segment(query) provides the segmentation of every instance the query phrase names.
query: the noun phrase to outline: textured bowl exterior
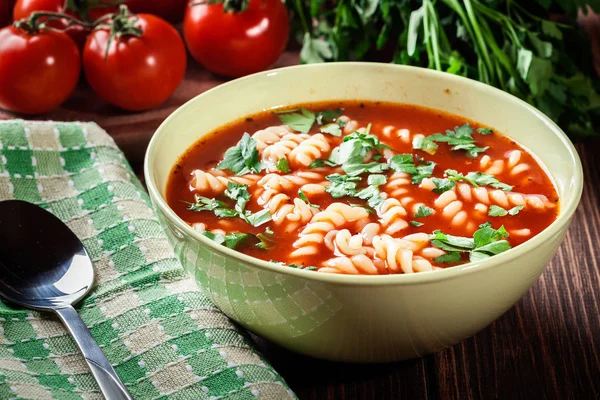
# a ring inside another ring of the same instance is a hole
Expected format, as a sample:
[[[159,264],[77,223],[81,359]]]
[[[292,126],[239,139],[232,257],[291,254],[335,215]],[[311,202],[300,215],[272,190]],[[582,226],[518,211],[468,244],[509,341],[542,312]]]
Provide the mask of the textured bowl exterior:
[[[583,181],[580,161],[572,145],[561,130],[540,112],[504,92],[471,80],[424,69],[384,64],[356,63],[337,63],[294,67],[260,73],[225,84],[198,96],[173,113],[159,128],[151,142],[146,156],[145,177],[155,209],[184,267],[223,312],[249,330],[286,348],[318,358],[356,362],[386,362],[418,357],[457,343],[489,325],[522,298],[554,255],[564,235],[581,196]],[[555,182],[561,201],[561,214],[551,226],[525,244],[485,261],[426,273],[390,276],[341,276],[286,268],[260,261],[215,244],[189,227],[168,207],[163,197],[168,176],[178,157],[202,136],[232,120],[273,107],[323,100],[375,100],[424,105],[473,119],[508,135],[535,154]]]

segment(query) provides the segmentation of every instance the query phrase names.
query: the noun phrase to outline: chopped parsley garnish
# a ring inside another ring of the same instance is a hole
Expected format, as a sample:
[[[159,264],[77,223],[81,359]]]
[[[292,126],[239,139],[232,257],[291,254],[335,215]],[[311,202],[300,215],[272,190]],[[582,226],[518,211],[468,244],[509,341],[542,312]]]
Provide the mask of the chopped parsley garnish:
[[[301,200],[305,202],[308,206],[315,208],[320,208],[320,206],[311,203],[305,194],[301,189],[298,190],[298,195]]]
[[[433,178],[432,179],[433,182],[436,187],[433,191],[435,193],[440,194],[452,189],[452,188],[456,186],[456,182],[447,179]]]
[[[416,227],[420,227],[424,225],[424,223],[417,221],[412,220],[412,221],[409,222],[409,224]]]
[[[492,228],[490,222],[480,225],[480,229],[475,232],[473,238],[469,238],[449,235],[445,234],[437,229],[430,237],[432,245],[450,253],[468,253],[471,262],[479,261],[501,253],[511,248],[511,245],[505,239],[510,236],[503,226],[496,230]],[[456,258],[457,256],[450,256],[447,254],[444,256]],[[439,257],[433,261],[440,259]]]
[[[445,173],[448,177],[449,180],[456,181],[465,181],[475,187],[484,186],[489,186],[506,191],[511,191],[513,187],[499,181],[492,175],[487,174],[480,172],[469,172],[466,176],[460,173],[455,170],[446,170]]]
[[[298,269],[302,269],[310,271],[316,271],[318,268],[314,266],[305,266],[301,264],[300,265],[296,264],[286,264],[286,263],[273,260],[270,260],[270,262],[278,265],[284,267],[288,267]]]
[[[493,133],[493,130],[489,128],[482,127],[480,128],[476,129],[477,133],[484,135],[488,135]]]
[[[184,202],[189,205],[187,209],[191,211],[199,212],[200,211],[212,211],[216,209],[226,207],[225,203],[214,199],[210,199],[199,195],[195,195],[195,203]]]
[[[248,133],[244,133],[241,139],[236,146],[229,148],[225,153],[223,160],[217,164],[216,169],[227,169],[239,176],[249,173],[258,173],[266,167],[259,161],[259,154],[256,145],[256,140],[251,137]]]
[[[436,150],[437,150],[438,146],[434,141],[428,140],[424,137],[419,136],[414,138],[412,143],[413,147],[413,149],[417,149],[422,150],[432,155],[435,154]]]
[[[350,176],[348,175],[333,174],[328,176],[325,178],[331,182],[326,188],[326,192],[330,193],[333,198],[339,198],[345,196],[353,196],[356,194],[357,184],[362,179],[359,177]]]
[[[365,173],[380,173],[388,169],[389,165],[385,163],[371,162],[364,162],[368,152],[374,152],[373,156],[381,156],[379,150],[387,149],[390,147],[381,143],[378,137],[369,133],[371,125],[369,124],[364,134],[357,131],[345,137],[343,143],[332,151],[329,161],[337,165],[341,165],[343,170],[349,175],[356,176]]]
[[[286,174],[290,172],[290,169],[288,161],[286,158],[280,158],[276,164],[276,168],[280,171]]]
[[[316,113],[316,120],[319,125],[322,125],[327,124],[333,122],[337,118],[342,115],[342,110],[344,109],[339,108],[341,109],[330,110],[326,110],[320,111]]]
[[[508,210],[508,214],[512,216],[514,216],[518,214],[525,206],[526,205],[518,205]]]
[[[249,224],[256,227],[261,225],[267,222],[271,221],[272,217],[268,209],[264,209],[256,213],[252,213],[246,210],[244,215],[241,217]]]
[[[264,233],[260,233],[256,235],[256,238],[260,241],[256,245],[257,248],[265,250],[269,249],[275,246],[275,239],[274,232],[268,227],[267,227]]]
[[[331,134],[335,136],[341,136],[341,130],[339,129],[341,125],[333,123],[335,119],[342,114],[342,109],[332,110],[324,110],[314,113],[311,111],[304,108],[296,109],[280,111],[275,111],[282,123],[294,130],[306,134],[310,132],[315,121],[320,125],[327,125],[321,129],[321,132]]]
[[[422,180],[431,176],[436,165],[436,162],[425,162],[421,158],[416,166],[413,154],[397,154],[390,161],[390,167],[397,172],[407,173],[411,175],[413,184],[418,184],[422,182]]]
[[[488,214],[489,216],[498,217],[502,217],[508,215],[509,215],[513,216],[518,214],[524,207],[524,205],[519,205],[507,210],[499,206],[495,205],[491,205],[489,209]]]
[[[454,130],[447,130],[445,134],[437,133],[424,138],[420,138],[413,141],[413,147],[416,149],[426,150],[428,153],[433,154],[437,148],[437,143],[448,143],[453,151],[460,150],[465,150],[471,157],[477,157],[482,152],[486,151],[489,147],[477,147],[474,139],[472,136],[475,130],[467,123],[463,125],[455,127]]]
[[[307,134],[311,129],[316,119],[315,114],[309,110],[302,108],[298,110],[290,110],[285,112],[281,112],[278,116],[282,123],[288,126],[292,129],[299,132]]]
[[[203,231],[202,234],[216,243],[224,245],[230,249],[234,249],[240,245],[246,242],[253,235],[245,233],[236,232],[234,233],[230,233],[224,236],[219,234],[215,234],[209,231]]]
[[[317,168],[321,168],[327,166],[333,167],[337,165],[335,162],[332,162],[328,160],[318,159],[317,159],[311,163],[308,168],[311,169]]]
[[[367,201],[368,205],[372,208],[376,208],[380,206],[384,201],[379,190],[379,186],[386,184],[387,178],[383,175],[373,174],[368,177],[368,186],[356,194],[356,197]]]
[[[426,206],[420,205],[418,208],[416,213],[414,214],[414,218],[420,218],[427,217],[433,214],[434,212],[435,211],[431,208]]]
[[[332,136],[341,137],[342,135],[342,131],[339,125],[335,123],[330,123],[326,125],[325,125],[320,128],[320,132],[332,135]]]
[[[438,263],[455,264],[461,262],[462,258],[460,253],[458,252],[449,252],[433,259],[434,262]]]
[[[229,182],[228,187],[225,191],[225,196],[235,201],[234,209],[229,208],[224,202],[200,196],[195,196],[197,202],[192,204],[187,208],[192,211],[213,211],[216,216],[220,218],[226,218],[239,217],[243,219],[249,224],[256,227],[261,225],[271,220],[271,216],[267,208],[255,213],[245,209],[250,197],[248,190],[248,185],[244,185],[233,182]]]

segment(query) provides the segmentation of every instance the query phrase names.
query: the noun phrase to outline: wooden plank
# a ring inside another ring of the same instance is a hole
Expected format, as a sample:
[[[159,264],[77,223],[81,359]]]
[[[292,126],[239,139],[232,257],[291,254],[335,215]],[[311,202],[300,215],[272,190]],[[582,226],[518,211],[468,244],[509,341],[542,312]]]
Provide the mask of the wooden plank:
[[[526,297],[505,315],[486,329],[462,343],[435,355],[435,378],[441,399],[524,398],[597,399],[600,395],[600,211],[598,206],[600,202],[600,141],[577,145],[583,160],[586,180],[583,198],[566,239],[548,268]]]
[[[429,369],[432,358],[424,358],[397,363],[383,364],[353,364],[329,362],[298,355],[283,349],[254,336],[259,348],[299,397],[301,399],[329,400],[348,399],[407,399],[422,400],[437,399],[430,394],[433,382],[428,381]]]

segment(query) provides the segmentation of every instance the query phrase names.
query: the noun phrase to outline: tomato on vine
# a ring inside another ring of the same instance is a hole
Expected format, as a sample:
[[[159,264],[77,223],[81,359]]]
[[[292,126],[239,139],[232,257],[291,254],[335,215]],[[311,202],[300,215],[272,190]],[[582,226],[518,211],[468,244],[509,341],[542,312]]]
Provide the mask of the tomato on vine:
[[[63,13],[67,15],[83,21],[92,21],[102,16],[115,11],[117,7],[102,5],[110,0],[89,0],[83,1],[69,0],[65,2],[65,0],[17,0],[13,12],[13,19],[16,21],[29,17],[34,12],[45,11],[43,12]],[[56,19],[48,23],[48,26],[56,29],[63,30],[82,48],[86,40],[90,29],[82,25],[72,24],[68,19]]]
[[[188,48],[195,59],[209,70],[218,74],[233,77],[238,77],[266,69],[276,61],[284,50],[288,40],[290,26],[287,10],[281,0],[224,0],[223,2],[206,4],[198,3],[188,5],[184,21],[184,35]]]
[[[83,51],[83,63],[86,79],[94,91],[107,102],[126,110],[137,111],[153,108],[166,100],[175,90],[183,79],[186,66],[186,54],[183,42],[175,28],[160,18],[149,14],[131,15],[126,6],[120,6],[119,12],[113,15],[105,22],[96,27],[89,36]]]
[[[10,26],[0,29],[0,107],[15,112],[27,114],[35,114],[47,112],[55,108],[68,98],[73,91],[79,79],[81,68],[80,54],[78,48],[69,36],[62,32],[51,30],[40,30],[39,21],[33,18],[29,20],[19,22],[14,26]]]

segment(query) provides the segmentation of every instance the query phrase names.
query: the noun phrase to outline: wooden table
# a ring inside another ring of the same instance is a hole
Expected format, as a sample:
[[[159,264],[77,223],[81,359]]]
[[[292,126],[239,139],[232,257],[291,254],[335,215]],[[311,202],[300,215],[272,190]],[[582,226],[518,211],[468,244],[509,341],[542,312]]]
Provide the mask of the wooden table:
[[[302,399],[572,399],[600,399],[600,242],[600,139],[577,145],[584,166],[586,182],[582,201],[566,240],[546,271],[527,296],[501,318],[473,337],[439,353],[415,360],[383,365],[353,365],[325,362],[297,355],[257,338],[258,346]],[[112,135],[123,150],[139,176],[146,143],[160,122],[183,102],[223,81],[191,63],[185,81],[171,99],[158,109],[136,114],[122,112],[99,101],[82,82],[72,98],[59,109],[39,119],[95,121]],[[290,52],[283,55],[277,66],[297,64],[297,54]],[[13,118],[12,114],[0,111],[0,118]]]

